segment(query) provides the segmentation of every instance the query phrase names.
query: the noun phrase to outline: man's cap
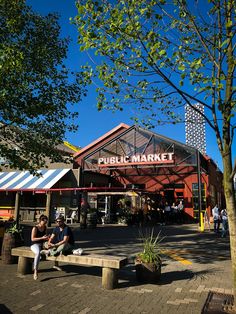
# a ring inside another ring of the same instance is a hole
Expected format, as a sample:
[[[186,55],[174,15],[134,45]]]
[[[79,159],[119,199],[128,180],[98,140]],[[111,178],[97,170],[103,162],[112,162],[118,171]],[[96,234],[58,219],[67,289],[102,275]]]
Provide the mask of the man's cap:
[[[56,220],[60,220],[64,221],[64,216],[63,215],[59,215]]]

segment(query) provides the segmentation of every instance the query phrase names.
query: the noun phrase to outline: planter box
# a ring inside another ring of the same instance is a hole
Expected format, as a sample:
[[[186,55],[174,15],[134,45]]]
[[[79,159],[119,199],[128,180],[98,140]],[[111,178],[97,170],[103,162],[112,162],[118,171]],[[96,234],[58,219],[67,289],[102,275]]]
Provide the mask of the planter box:
[[[155,283],[160,279],[161,273],[161,265],[157,265],[152,263],[137,263],[135,264],[136,274],[136,278],[138,282],[149,283]]]
[[[11,249],[17,247],[21,246],[23,245],[23,241],[19,235],[8,233],[5,232],[4,234],[1,252],[3,265],[4,264],[10,264],[17,263],[17,257],[11,255]]]
[[[88,213],[87,216],[87,227],[92,229],[95,228],[96,228],[97,224],[97,214],[95,213]]]

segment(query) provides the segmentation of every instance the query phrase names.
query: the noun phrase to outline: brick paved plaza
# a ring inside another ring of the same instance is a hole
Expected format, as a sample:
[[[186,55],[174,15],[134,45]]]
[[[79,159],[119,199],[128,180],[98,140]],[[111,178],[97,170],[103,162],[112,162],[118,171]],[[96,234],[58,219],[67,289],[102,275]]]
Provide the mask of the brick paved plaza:
[[[157,232],[162,228],[161,234],[164,238],[162,244],[164,254],[161,280],[156,284],[139,284],[136,280],[133,261],[135,253],[140,250],[140,245],[138,240],[139,228],[116,225],[109,225],[99,226],[95,229],[86,229],[80,230],[79,225],[73,225],[78,247],[84,248],[85,252],[103,253],[128,256],[130,263],[120,271],[118,288],[114,290],[104,290],[101,286],[101,269],[94,267],[86,267],[61,264],[62,272],[52,269],[53,262],[45,261],[40,263],[39,279],[34,281],[32,275],[20,276],[16,274],[17,264],[4,265],[0,259],[0,314],[11,313],[69,313],[89,314],[102,313],[162,313],[201,313],[209,291],[231,294],[232,290],[230,254],[229,249],[229,239],[208,231],[201,234],[198,230],[198,224],[184,225],[160,226],[156,227]],[[29,238],[29,225],[25,230],[25,236]]]

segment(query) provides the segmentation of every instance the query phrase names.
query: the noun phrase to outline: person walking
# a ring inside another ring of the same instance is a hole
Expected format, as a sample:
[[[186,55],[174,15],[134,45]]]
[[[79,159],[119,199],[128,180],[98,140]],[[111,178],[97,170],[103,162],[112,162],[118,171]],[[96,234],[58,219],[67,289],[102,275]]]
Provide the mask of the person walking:
[[[226,237],[226,236],[228,229],[228,215],[226,209],[223,209],[220,214],[221,215],[222,225],[222,230],[221,237]]]
[[[219,209],[217,205],[217,203],[212,210],[212,214],[214,223],[214,232],[217,233],[219,232],[220,222],[220,216]]]
[[[171,219],[172,223],[176,223],[177,221],[178,206],[174,203],[176,202],[173,202],[171,208]]]
[[[207,209],[205,209],[204,218],[204,229],[207,225],[208,226],[208,230],[211,231],[210,219]]]
[[[171,208],[168,202],[166,202],[165,205],[164,210],[165,224],[169,224],[170,222]]]
[[[184,205],[182,200],[180,200],[178,206],[177,204],[178,218],[178,222],[182,224],[183,222],[184,224]]]
[[[35,226],[33,228],[31,234],[31,249],[35,255],[34,257],[34,261],[33,266],[34,272],[33,276],[34,280],[38,280],[38,270],[40,259],[40,252],[43,248],[43,244],[48,240],[47,229],[47,225],[48,219],[46,215],[41,215],[39,218],[39,223]]]

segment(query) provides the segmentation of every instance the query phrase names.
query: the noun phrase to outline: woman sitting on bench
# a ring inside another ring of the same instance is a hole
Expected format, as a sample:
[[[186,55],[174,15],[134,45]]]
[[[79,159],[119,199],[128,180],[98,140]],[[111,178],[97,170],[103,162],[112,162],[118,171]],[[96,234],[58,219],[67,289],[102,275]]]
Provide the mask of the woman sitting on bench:
[[[48,240],[48,236],[46,235],[47,229],[47,224],[48,220],[47,216],[46,216],[42,214],[39,218],[39,223],[35,226],[33,228],[31,234],[31,244],[32,242],[31,249],[35,255],[34,259],[34,263],[33,267],[34,269],[34,273],[33,277],[35,281],[36,280],[38,279],[38,269],[40,258],[40,252],[43,248],[43,246],[44,242]]]

